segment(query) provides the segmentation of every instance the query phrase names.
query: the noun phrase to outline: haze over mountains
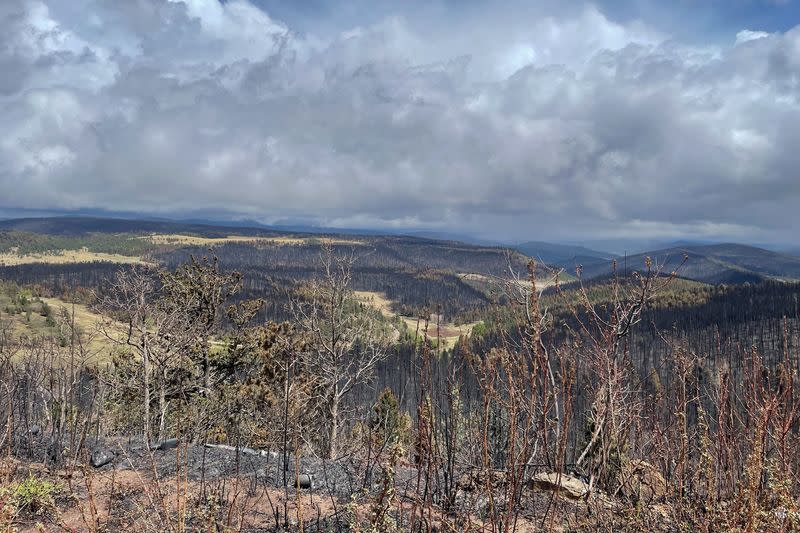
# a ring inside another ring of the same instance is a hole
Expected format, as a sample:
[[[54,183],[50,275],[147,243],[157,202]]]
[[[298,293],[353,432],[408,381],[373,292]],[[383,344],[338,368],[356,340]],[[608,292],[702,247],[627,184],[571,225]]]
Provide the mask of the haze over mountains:
[[[595,250],[581,246],[566,245],[537,241],[530,241],[515,246],[516,249],[528,256],[548,264],[560,266],[568,270],[573,271],[576,265],[587,263],[603,262],[607,262],[611,260],[616,256],[610,253]]]

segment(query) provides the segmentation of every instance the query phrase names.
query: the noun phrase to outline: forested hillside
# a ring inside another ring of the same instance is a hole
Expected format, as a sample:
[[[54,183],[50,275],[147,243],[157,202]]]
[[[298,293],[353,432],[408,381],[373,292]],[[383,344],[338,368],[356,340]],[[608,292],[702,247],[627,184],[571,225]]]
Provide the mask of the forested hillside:
[[[11,523],[28,523],[37,516],[51,525],[82,523],[89,532],[135,524],[148,532],[183,519],[197,532],[244,525],[282,532],[316,519],[316,530],[424,531],[431,521],[456,530],[496,529],[510,518],[533,532],[544,521],[572,530],[603,528],[662,531],[767,528],[777,512],[794,513],[789,494],[798,489],[800,418],[796,417],[797,351],[800,347],[800,284],[770,273],[792,271],[793,261],[739,245],[704,247],[673,267],[643,258],[639,267],[579,280],[506,249],[399,236],[235,232],[229,228],[174,232],[160,224],[151,233],[126,222],[122,233],[99,232],[96,224],[81,222],[71,230],[32,233],[14,229],[1,234],[7,254],[31,260],[0,267],[0,365],[5,431],[0,447],[19,467],[41,470],[5,485]],[[64,259],[69,246],[85,253],[113,253],[138,259],[135,263]],[[744,270],[758,283],[711,283],[723,272]],[[67,472],[77,481],[64,485],[51,472]],[[754,474],[777,481],[753,484]]]
[[[117,268],[113,263],[139,262],[174,267],[192,256],[215,255],[224,269],[239,271],[244,277],[242,297],[261,297],[267,300],[265,317],[284,320],[288,295],[296,281],[311,278],[318,270],[319,258],[324,244],[330,242],[338,252],[351,255],[355,258],[353,286],[356,290],[380,292],[393,303],[394,311],[407,316],[426,316],[436,312],[449,320],[469,321],[489,305],[491,297],[484,284],[470,282],[464,275],[476,275],[490,279],[512,270],[523,271],[527,260],[521,253],[502,248],[477,246],[454,242],[399,236],[299,234],[254,228],[233,228],[174,223],[66,217],[53,219],[28,219],[0,222],[0,253],[0,277],[26,284],[41,284],[57,295],[79,287],[99,287]],[[80,257],[66,256],[66,251],[81,251]]]
[[[770,279],[800,279],[800,258],[755,247],[736,244],[720,244],[716,245],[677,247],[638,254],[616,259],[616,267],[619,272],[630,272],[642,268],[647,257],[651,258],[657,266],[667,273],[680,267],[680,273],[682,277],[713,284],[755,282]],[[594,277],[608,275],[613,268],[609,261],[595,261],[582,265],[583,276],[588,279]]]

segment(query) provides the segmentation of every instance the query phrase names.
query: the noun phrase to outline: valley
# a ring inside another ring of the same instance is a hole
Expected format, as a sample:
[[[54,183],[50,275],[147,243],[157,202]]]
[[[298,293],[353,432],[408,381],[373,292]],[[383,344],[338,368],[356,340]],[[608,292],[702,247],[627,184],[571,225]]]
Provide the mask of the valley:
[[[463,324],[458,324],[451,322],[442,323],[440,315],[432,314],[427,317],[401,316],[394,311],[396,304],[386,298],[383,293],[374,291],[354,291],[354,295],[359,301],[376,309],[382,313],[384,317],[390,320],[398,318],[403,326],[395,327],[396,334],[394,338],[399,340],[401,335],[405,335],[418,339],[426,338],[436,342],[437,347],[444,349],[452,349],[461,337],[468,338],[475,327],[482,323],[481,321]]]
[[[414,499],[414,479],[424,479],[450,495],[432,505],[443,523],[464,525],[459,516],[476,523],[491,512],[474,497],[499,497],[514,485],[499,473],[515,471],[526,480],[519,506],[521,517],[544,513],[573,530],[604,520],[671,532],[684,500],[676,499],[674,483],[699,483],[687,473],[691,460],[680,447],[705,429],[704,414],[736,409],[738,423],[715,428],[728,436],[747,434],[748,415],[761,401],[744,386],[759,375],[768,383],[800,379],[791,363],[800,341],[800,285],[796,258],[744,245],[687,246],[616,258],[585,248],[526,243],[528,255],[506,247],[397,235],[320,234],[177,223],[71,218],[0,221],[0,351],[0,376],[8,386],[7,398],[29,410],[13,413],[20,431],[6,444],[16,463],[37,472],[32,481],[18,480],[9,485],[16,492],[28,482],[54,494],[41,502],[52,525],[58,517],[74,525],[86,501],[102,502],[97,522],[121,528],[127,520],[148,524],[143,513],[112,511],[116,501],[95,487],[114,492],[127,508],[173,516],[212,487],[261,487],[243,500],[227,489],[219,493],[219,505],[238,510],[248,523],[271,528],[263,513],[300,521],[327,513],[330,520],[361,485],[351,509],[368,518],[385,487]],[[584,439],[604,400],[603,387],[620,387],[609,407],[635,434],[616,429],[607,436],[627,440],[632,460],[619,478]],[[59,503],[55,495],[68,492],[49,472],[76,468],[85,486],[68,489],[75,503]],[[715,454],[731,454],[731,446],[752,447],[754,436],[702,445]],[[190,499],[153,499],[163,481],[192,495]],[[415,520],[393,502],[384,509],[400,520]],[[742,408],[719,403],[724,394],[735,395]],[[508,447],[512,432],[520,431],[519,452]],[[433,465],[444,469],[452,483],[429,473]],[[586,471],[599,473],[599,488],[584,478]],[[534,455],[543,467],[517,466]],[[529,264],[535,269],[536,293],[527,277]],[[687,471],[676,474],[669,465],[684,461]],[[86,438],[72,457],[70,440]],[[570,273],[568,263],[586,260],[582,267]],[[664,439],[662,427],[682,437]]]

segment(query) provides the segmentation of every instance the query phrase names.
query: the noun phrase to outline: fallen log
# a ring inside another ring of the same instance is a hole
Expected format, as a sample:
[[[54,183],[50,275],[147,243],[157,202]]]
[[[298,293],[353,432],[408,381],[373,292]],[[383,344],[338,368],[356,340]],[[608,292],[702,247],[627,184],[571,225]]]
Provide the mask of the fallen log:
[[[259,450],[247,447],[239,447],[223,444],[216,444],[206,443],[204,446],[211,449],[216,449],[224,451],[228,451],[234,453],[238,452],[244,455],[267,457],[271,459],[277,459],[279,455],[277,452],[264,450]]]

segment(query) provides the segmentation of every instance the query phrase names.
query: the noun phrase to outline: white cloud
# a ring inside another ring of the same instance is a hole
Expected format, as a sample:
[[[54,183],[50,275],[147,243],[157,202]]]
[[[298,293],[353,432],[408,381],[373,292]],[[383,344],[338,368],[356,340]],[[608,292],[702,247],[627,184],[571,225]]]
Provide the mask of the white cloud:
[[[0,64],[9,73],[0,84],[0,207],[58,208],[91,207],[159,212],[223,209],[269,220],[291,217],[315,218],[326,224],[408,225],[484,231],[502,237],[653,234],[788,235],[788,227],[800,224],[795,206],[800,197],[796,143],[800,138],[800,28],[779,35],[740,31],[733,47],[685,45],[639,23],[619,25],[591,6],[571,14],[541,17],[510,29],[488,17],[479,29],[441,24],[436,31],[423,31],[402,17],[390,17],[375,25],[353,25],[331,38],[298,33],[245,0],[138,1],[52,0],[9,4],[0,11]]]
[[[735,42],[737,45],[751,41],[764,38],[769,36],[770,34],[762,31],[742,30],[736,34],[736,40]]]

